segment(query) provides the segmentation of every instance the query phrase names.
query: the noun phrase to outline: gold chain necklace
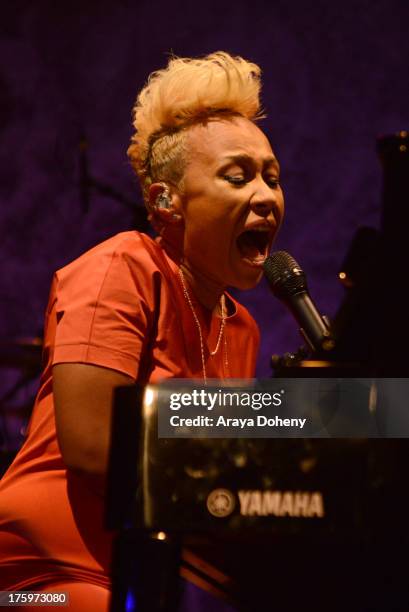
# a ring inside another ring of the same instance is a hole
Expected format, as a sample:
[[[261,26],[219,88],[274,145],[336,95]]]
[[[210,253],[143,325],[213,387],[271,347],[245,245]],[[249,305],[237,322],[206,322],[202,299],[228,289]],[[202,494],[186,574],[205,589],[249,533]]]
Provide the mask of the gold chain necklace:
[[[202,329],[185,282],[184,275],[181,268],[179,268],[179,274],[183,292],[191,310],[198,331],[200,343],[202,365],[203,377],[205,384],[207,380],[204,347]],[[225,297],[223,293],[220,300],[221,312],[221,322],[219,332],[215,349],[212,351],[209,350],[210,355],[213,356],[218,352],[226,323],[226,316]],[[225,361],[225,366],[228,367],[227,346],[226,338],[224,335]]]

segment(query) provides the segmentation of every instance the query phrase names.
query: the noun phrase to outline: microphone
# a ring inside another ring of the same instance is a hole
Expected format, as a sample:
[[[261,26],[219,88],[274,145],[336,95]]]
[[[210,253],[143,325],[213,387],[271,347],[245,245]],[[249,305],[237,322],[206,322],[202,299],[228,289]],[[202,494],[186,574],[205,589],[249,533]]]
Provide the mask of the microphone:
[[[315,352],[328,351],[334,349],[335,343],[326,317],[322,317],[309,296],[305,274],[293,257],[284,251],[278,251],[266,259],[263,265],[265,276],[274,295],[289,308],[300,327],[300,331],[310,348]]]

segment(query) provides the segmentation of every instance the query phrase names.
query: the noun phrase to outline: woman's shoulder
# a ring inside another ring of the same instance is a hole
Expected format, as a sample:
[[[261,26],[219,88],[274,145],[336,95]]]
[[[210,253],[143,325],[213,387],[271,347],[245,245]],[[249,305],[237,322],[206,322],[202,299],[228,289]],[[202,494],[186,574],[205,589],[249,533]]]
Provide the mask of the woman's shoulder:
[[[119,233],[91,248],[69,263],[56,271],[56,276],[60,283],[74,276],[89,276],[89,281],[104,277],[109,270],[117,270],[122,269],[131,271],[138,270],[145,275],[166,268],[166,259],[162,249],[157,242],[148,235],[135,231],[128,231]]]
[[[167,265],[165,256],[160,246],[149,236],[136,231],[128,231],[116,235],[104,241],[87,251],[67,265],[59,269],[55,274],[53,287],[60,297],[64,295],[72,299],[82,299],[82,294],[86,294],[96,299],[108,290],[112,293],[135,292],[151,294],[158,279],[167,275]]]
[[[153,257],[157,258],[160,254],[161,249],[151,237],[138,231],[125,231],[117,234],[107,239],[86,251],[71,262],[57,271],[58,275],[72,268],[79,267],[86,264],[88,261],[95,263],[102,260],[117,257],[138,260],[148,260]]]

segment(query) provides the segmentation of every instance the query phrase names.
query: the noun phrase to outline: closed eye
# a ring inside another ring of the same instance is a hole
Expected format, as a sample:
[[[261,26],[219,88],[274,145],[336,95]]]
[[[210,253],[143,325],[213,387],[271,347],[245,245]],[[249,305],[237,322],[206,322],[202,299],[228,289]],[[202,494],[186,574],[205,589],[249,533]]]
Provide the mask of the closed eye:
[[[251,179],[247,177],[240,175],[223,175],[223,179],[232,184],[236,186],[242,186],[246,184]],[[265,177],[264,179],[267,185],[273,189],[277,189],[280,185],[279,179],[275,176],[271,176],[269,177]]]
[[[266,177],[265,181],[271,188],[275,189],[279,187],[280,183],[278,178],[276,177]]]
[[[244,176],[240,176],[224,175],[223,178],[228,182],[234,185],[240,186],[245,184],[247,182],[245,177]]]

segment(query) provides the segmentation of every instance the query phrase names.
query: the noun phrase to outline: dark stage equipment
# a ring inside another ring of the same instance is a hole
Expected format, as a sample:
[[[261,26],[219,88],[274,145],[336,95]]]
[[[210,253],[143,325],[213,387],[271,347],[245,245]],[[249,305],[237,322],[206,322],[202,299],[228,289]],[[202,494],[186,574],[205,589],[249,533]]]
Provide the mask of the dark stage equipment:
[[[409,376],[408,350],[409,344],[409,326],[406,302],[406,272],[409,262],[409,252],[407,248],[407,231],[409,220],[409,135],[405,130],[394,135],[378,138],[377,149],[383,168],[383,185],[381,229],[378,233],[369,228],[362,228],[357,232],[340,273],[340,278],[347,289],[346,296],[333,322],[333,328],[336,338],[336,347],[329,359],[338,362],[356,363],[357,367],[378,376]]]
[[[85,135],[82,130],[78,147],[79,151],[78,164],[78,184],[80,200],[82,210],[85,214],[89,211],[91,204],[91,194],[95,193],[120,203],[133,213],[133,228],[142,232],[149,233],[151,229],[146,208],[142,205],[137,205],[135,201],[129,198],[122,193],[114,186],[98,179],[91,175],[89,167],[88,153],[89,143]]]
[[[41,364],[42,341],[40,337],[28,338],[0,339],[0,369],[4,371],[12,371],[17,375],[12,378],[12,382],[0,398],[0,477],[4,473],[22,444],[25,428],[32,410],[34,398],[30,392],[23,402],[19,399],[19,394],[33,383],[41,373],[42,363]]]
[[[127,592],[132,590],[136,598],[138,612],[176,611],[178,598],[177,570],[188,571],[191,579],[230,603],[239,611],[272,610],[360,611],[406,610],[409,593],[406,568],[409,533],[406,515],[406,490],[402,478],[409,466],[406,440],[332,439],[158,439],[157,414],[154,404],[142,404],[142,390],[128,387],[118,390],[115,405],[107,513],[110,526],[121,530],[114,567],[121,569],[114,574],[113,611],[123,611]]]
[[[359,228],[354,236],[339,273],[339,278],[346,290],[346,295],[328,330],[333,346],[327,351],[322,351],[322,343],[325,338],[327,319],[316,312],[300,318],[292,293],[299,291],[301,271],[295,261],[297,273],[291,276],[284,300],[282,294],[282,280],[277,271],[273,292],[287,305],[302,328],[305,320],[312,326],[311,339],[307,337],[307,347],[301,347],[297,353],[287,353],[283,356],[273,355],[272,366],[276,376],[304,376],[303,366],[315,369],[307,375],[315,377],[336,375],[329,373],[325,374],[323,369],[332,368],[344,376],[409,376],[408,350],[409,346],[409,327],[406,302],[406,270],[409,264],[409,252],[406,247],[406,236],[409,219],[409,135],[405,130],[394,135],[382,137],[377,140],[377,149],[383,168],[383,185],[381,227],[380,231],[365,227]],[[312,337],[318,338],[318,342],[311,343]]]

